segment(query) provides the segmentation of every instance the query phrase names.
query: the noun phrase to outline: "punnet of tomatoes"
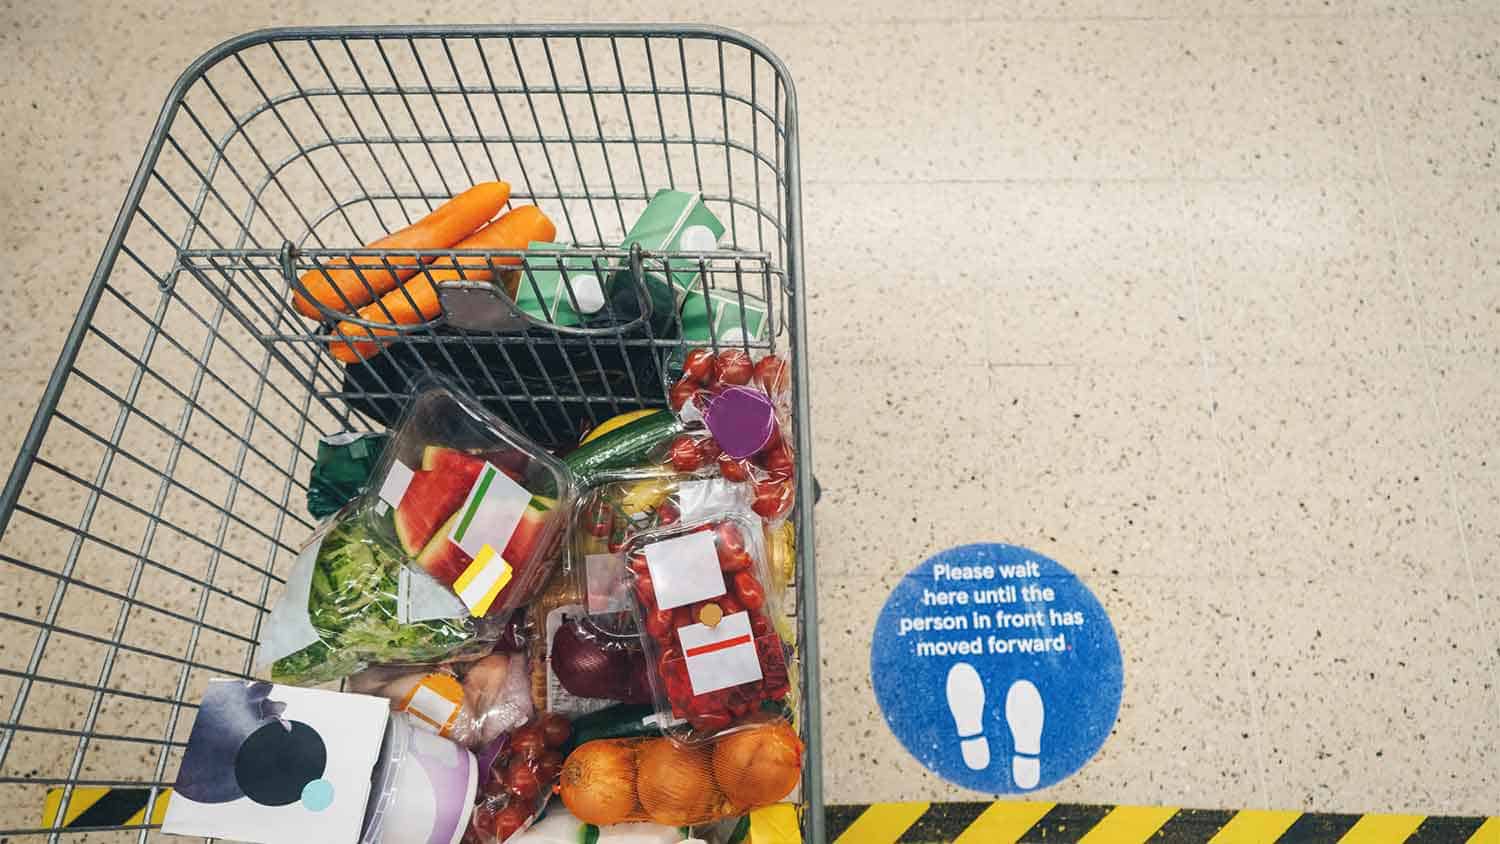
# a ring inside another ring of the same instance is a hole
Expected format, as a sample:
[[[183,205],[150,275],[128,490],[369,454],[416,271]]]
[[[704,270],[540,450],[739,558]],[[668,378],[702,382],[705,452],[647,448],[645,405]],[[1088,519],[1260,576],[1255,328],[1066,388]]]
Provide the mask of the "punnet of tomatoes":
[[[463,844],[496,844],[505,840],[532,821],[543,809],[556,784],[564,762],[564,751],[573,730],[569,719],[559,714],[544,713],[501,739],[503,743],[488,770],[481,775],[482,785],[468,827],[462,839]]]
[[[685,719],[694,730],[709,732],[721,730],[758,710],[764,702],[785,699],[790,689],[784,645],[774,626],[765,583],[767,568],[760,546],[749,533],[760,528],[740,518],[727,518],[684,527],[677,535],[709,532],[723,586],[720,595],[662,608],[647,558],[652,544],[662,540],[655,536],[627,546],[626,553],[644,631],[650,640],[648,651],[656,667],[659,685],[674,718]],[[694,649],[683,640],[684,629],[702,625],[712,628],[744,612],[750,633],[743,646],[753,648],[760,669],[758,678],[725,687],[698,688],[687,662]]]

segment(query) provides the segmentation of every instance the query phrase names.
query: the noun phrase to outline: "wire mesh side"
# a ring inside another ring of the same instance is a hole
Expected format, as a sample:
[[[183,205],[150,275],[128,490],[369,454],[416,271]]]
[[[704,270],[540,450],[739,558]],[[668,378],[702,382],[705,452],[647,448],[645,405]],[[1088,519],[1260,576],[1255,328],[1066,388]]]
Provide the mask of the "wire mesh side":
[[[498,178],[513,184],[512,205],[536,201],[559,222],[558,240],[589,248],[600,261],[658,188],[696,190],[727,228],[720,247],[740,254],[700,258],[707,284],[764,298],[777,317],[766,343],[801,348],[794,109],[783,68],[751,41],[717,30],[517,28],[278,30],[252,34],[213,51],[186,73],[168,102],[0,503],[0,564],[10,587],[0,625],[0,837],[42,835],[55,841],[80,831],[38,822],[45,792],[60,785],[65,809],[81,786],[169,785],[203,689],[212,676],[246,676],[266,604],[312,525],[301,504],[317,436],[369,424],[369,404],[403,394],[398,380],[352,388],[326,351],[331,336],[286,308],[286,275],[271,261],[291,243],[306,267],[408,224],[471,183]],[[437,323],[402,335],[403,346],[515,356],[491,371],[519,373],[536,368],[538,349],[576,350],[582,363],[552,382],[511,388],[485,374],[467,385],[518,421],[547,407],[580,406],[587,412],[553,431],[554,446],[612,410],[665,403],[665,380],[597,384],[587,378],[610,371],[601,354],[647,350],[660,368],[682,344],[664,337],[583,336],[544,329],[516,337],[454,335]],[[85,833],[85,840],[148,840],[147,824]],[[804,507],[798,517],[805,571],[812,528]],[[405,377],[422,367],[405,361],[394,372]]]

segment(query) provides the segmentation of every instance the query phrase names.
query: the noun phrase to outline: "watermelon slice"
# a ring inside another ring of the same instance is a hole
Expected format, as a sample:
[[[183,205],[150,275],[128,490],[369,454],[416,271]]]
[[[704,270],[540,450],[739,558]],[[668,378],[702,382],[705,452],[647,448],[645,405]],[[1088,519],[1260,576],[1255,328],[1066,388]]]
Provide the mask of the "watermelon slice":
[[[546,533],[556,501],[552,499],[538,496],[533,498],[501,556],[516,569],[513,582],[524,583],[526,578],[521,577],[523,566],[529,565],[537,544]],[[417,557],[417,563],[430,575],[446,585],[451,585],[464,571],[473,559],[449,538],[459,514],[455,513],[440,527]],[[507,586],[496,599],[490,613],[500,612],[507,602],[507,592],[513,587]]]
[[[461,550],[458,545],[450,541],[449,537],[460,515],[456,510],[441,526],[417,555],[416,562],[433,578],[446,585],[451,585],[463,572],[472,560],[470,556]]]
[[[484,465],[483,460],[449,449],[440,449],[447,453],[429,463],[428,454],[424,452],[423,469],[415,472],[394,515],[395,530],[403,550],[411,556],[423,551],[437,532],[439,525],[455,513],[463,504]]]

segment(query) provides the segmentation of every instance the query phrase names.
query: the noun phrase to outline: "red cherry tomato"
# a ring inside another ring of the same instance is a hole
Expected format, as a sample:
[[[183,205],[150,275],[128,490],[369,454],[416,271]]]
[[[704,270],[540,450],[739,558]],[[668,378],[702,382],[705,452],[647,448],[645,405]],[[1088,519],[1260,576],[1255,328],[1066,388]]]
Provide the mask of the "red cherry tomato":
[[[517,801],[507,806],[496,815],[494,825],[494,833],[501,843],[503,842],[523,827],[529,819],[531,813],[528,807]]]
[[[721,556],[727,554],[745,550],[745,543],[743,535],[738,525],[727,521],[719,524],[716,529],[716,546]]]
[[[723,384],[730,385],[743,385],[748,383],[752,375],[753,369],[749,356],[743,349],[726,349],[719,353],[714,364],[714,371],[715,379]]]
[[[698,449],[703,461],[704,465],[716,461],[722,453],[722,449],[713,437],[707,437],[698,443]]]
[[[789,389],[790,381],[790,368],[784,360],[775,355],[767,355],[754,365],[754,380],[769,394],[774,396],[784,393]]]
[[[718,555],[718,560],[722,572],[729,573],[743,571],[750,567],[752,560],[747,551],[742,549],[727,551],[721,548]]]
[[[794,470],[794,462],[788,449],[783,445],[769,451],[765,454],[764,463],[766,470],[774,479],[788,479],[792,477]]]
[[[534,759],[545,750],[545,742],[540,728],[535,724],[529,724],[519,728],[512,733],[510,743],[513,761],[524,761]]]
[[[629,567],[634,574],[641,575],[649,574],[649,566],[643,554],[637,553],[631,556],[629,560]]]
[[[714,357],[710,349],[700,347],[690,350],[685,357],[684,366],[684,377],[700,384],[706,384],[713,373]]]
[[[753,636],[758,639],[771,633],[773,629],[768,619],[762,614],[758,612],[752,612],[750,617],[752,632]]]
[[[537,765],[537,777],[544,788],[557,780],[564,763],[564,757],[560,752],[555,750],[544,753],[539,759]]]
[[[781,515],[790,508],[792,489],[788,482],[775,479],[755,483],[752,510],[767,520]]]
[[[669,402],[671,409],[675,412],[680,412],[685,405],[699,389],[699,385],[685,379],[678,382],[671,387],[669,393]]]
[[[540,724],[541,733],[546,747],[554,749],[562,747],[567,741],[571,734],[571,726],[569,720],[564,716],[553,713],[543,714]]]
[[[532,801],[538,796],[540,789],[540,783],[536,772],[530,763],[526,760],[517,758],[512,760],[506,769],[504,777],[507,790],[521,801]]]
[[[673,440],[669,452],[669,459],[676,470],[682,472],[690,472],[699,468],[703,463],[703,458],[694,439],[690,436],[682,435]]]
[[[725,617],[741,612],[745,609],[741,603],[729,594],[715,599]]]
[[[735,594],[747,609],[754,611],[761,609],[765,602],[764,590],[759,581],[748,571],[741,571],[735,575],[733,581]]]
[[[674,524],[680,519],[680,511],[676,505],[672,501],[668,500],[662,502],[657,509],[657,517],[659,526],[666,526]]]
[[[648,634],[657,640],[666,640],[671,636],[673,617],[672,612],[657,610],[646,616],[646,625]]]
[[[720,473],[727,481],[742,482],[748,480],[750,475],[745,461],[732,458],[725,454],[720,454],[717,460]]]
[[[588,522],[589,533],[593,536],[599,538],[605,538],[611,534],[613,526],[613,510],[606,501],[601,500],[592,508]]]
[[[692,605],[678,606],[673,610],[672,625],[674,629],[697,623],[698,615],[694,610]]]
[[[640,604],[648,610],[653,610],[656,606],[653,581],[649,573],[636,575],[634,586],[636,596]]]

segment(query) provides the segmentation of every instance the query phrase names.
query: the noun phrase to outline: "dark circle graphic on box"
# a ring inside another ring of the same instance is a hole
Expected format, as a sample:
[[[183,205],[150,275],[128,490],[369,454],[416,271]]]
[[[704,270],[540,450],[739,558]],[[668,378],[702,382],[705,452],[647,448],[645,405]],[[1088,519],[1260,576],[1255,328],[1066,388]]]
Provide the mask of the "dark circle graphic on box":
[[[235,757],[235,779],[246,796],[256,803],[272,806],[290,805],[302,799],[304,789],[310,783],[321,778],[326,768],[327,754],[322,738],[313,728],[299,721],[270,721],[251,734],[240,747]]]

